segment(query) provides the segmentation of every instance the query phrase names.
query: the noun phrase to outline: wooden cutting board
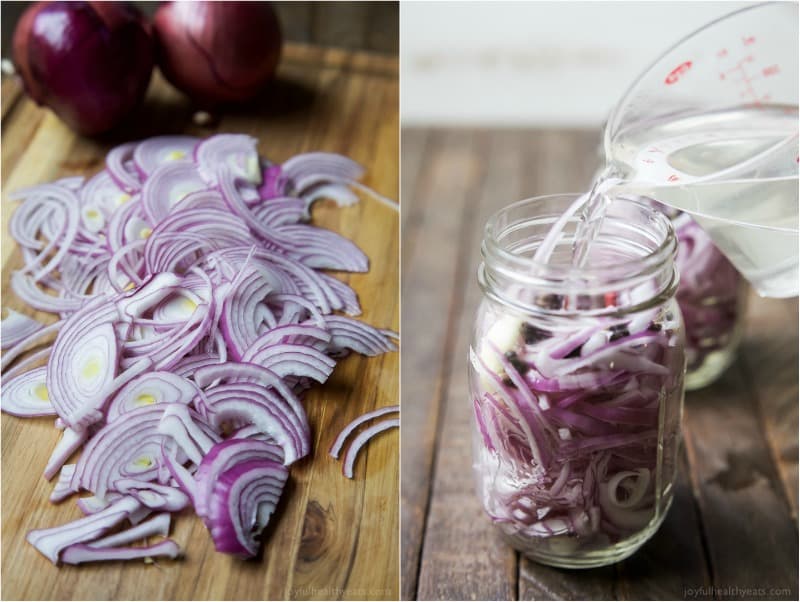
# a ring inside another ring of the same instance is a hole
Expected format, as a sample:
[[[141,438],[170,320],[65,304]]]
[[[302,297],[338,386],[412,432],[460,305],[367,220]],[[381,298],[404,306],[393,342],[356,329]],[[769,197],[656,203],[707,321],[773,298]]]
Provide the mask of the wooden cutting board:
[[[188,511],[174,518],[171,537],[186,551],[184,559],[148,565],[137,562],[55,567],[24,540],[27,530],[58,525],[81,516],[72,498],[56,506],[47,501],[53,486],[40,475],[59,435],[50,418],[28,419],[2,415],[2,599],[132,600],[231,599],[398,599],[399,441],[397,430],[380,435],[363,450],[352,481],[341,476],[341,464],[327,456],[327,449],[340,429],[359,414],[374,408],[398,403],[398,353],[372,358],[353,355],[340,363],[328,383],[309,392],[305,402],[314,438],[312,455],[292,467],[290,482],[266,534],[263,558],[247,562],[216,553],[203,523]],[[248,133],[260,139],[260,153],[277,162],[303,151],[322,150],[346,154],[367,167],[364,183],[392,199],[398,196],[398,71],[396,59],[306,46],[288,46],[271,93],[249,107],[226,113],[214,127],[194,126],[190,102],[158,76],[152,81],[146,104],[116,140],[91,141],[78,137],[48,111],[39,108],[23,96],[14,80],[2,81],[2,305],[51,322],[53,317],[26,309],[9,287],[10,273],[22,264],[20,254],[6,232],[14,204],[5,202],[8,191],[70,175],[91,175],[102,169],[105,153],[116,142],[159,134],[185,133],[204,137],[218,132]],[[397,213],[372,199],[364,198],[358,205],[342,209],[327,201],[316,204],[312,222],[352,238],[371,260],[368,274],[337,274],[357,291],[368,323],[398,330],[399,222]]]

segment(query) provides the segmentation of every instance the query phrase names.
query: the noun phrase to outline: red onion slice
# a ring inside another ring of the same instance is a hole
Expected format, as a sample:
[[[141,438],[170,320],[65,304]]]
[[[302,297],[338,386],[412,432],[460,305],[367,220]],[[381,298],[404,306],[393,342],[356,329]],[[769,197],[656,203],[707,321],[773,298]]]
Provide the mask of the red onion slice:
[[[142,191],[142,205],[145,214],[151,224],[157,224],[165,218],[176,204],[190,194],[206,190],[206,185],[194,164],[186,162],[175,162],[162,165],[153,171],[144,184]]]
[[[391,413],[400,411],[400,405],[390,406],[377,409],[366,413],[360,416],[348,424],[339,434],[329,450],[329,455],[338,460],[339,454],[348,436],[360,425],[374,418],[382,416]]]
[[[192,382],[173,373],[161,371],[156,371],[144,374],[132,380],[118,391],[108,405],[106,413],[106,420],[111,423],[121,415],[140,407],[161,403],[172,403],[189,404],[197,393],[197,388]]]
[[[44,470],[44,477],[49,480],[59,471],[73,453],[79,449],[88,438],[88,431],[77,431],[68,427],[64,431],[49,460]]]
[[[132,479],[119,479],[114,484],[114,489],[137,500],[144,506],[148,508],[170,512],[177,512],[189,506],[189,498],[177,488],[160,485]]]
[[[33,335],[39,330],[46,326],[32,318],[8,308],[8,316],[4,318],[0,324],[0,347],[5,349],[18,343]]]
[[[161,460],[161,445],[166,436],[159,432],[158,427],[166,404],[158,404],[135,409],[126,414],[124,418],[108,424],[98,431],[88,442],[78,462],[72,484],[74,491],[82,487],[101,497],[105,496],[106,492],[115,490],[114,483],[120,479],[133,478],[143,481],[152,481],[158,477]]]
[[[123,497],[105,509],[91,515],[54,528],[33,530],[28,533],[26,539],[53,563],[57,564],[62,550],[74,544],[86,542],[95,539],[126,518],[131,512],[139,507],[139,502],[129,497]]]
[[[233,438],[216,444],[203,459],[199,466],[195,475],[196,485],[196,494],[195,509],[199,516],[204,517],[208,514],[208,504],[211,498],[213,488],[221,473],[237,464],[251,460],[265,460],[279,465],[283,464],[283,452],[281,447],[272,442],[249,439],[237,439]]]
[[[165,408],[158,428],[159,432],[172,438],[191,461],[198,465],[204,456],[220,438],[196,413],[181,405],[172,405]]]
[[[293,196],[298,195],[313,185],[324,182],[350,183],[361,178],[364,170],[359,164],[345,157],[331,153],[313,152],[295,156],[282,164],[280,181],[287,196]]]
[[[181,555],[180,547],[172,540],[167,539],[151,546],[143,547],[95,547],[90,545],[78,544],[71,545],[63,551],[61,561],[66,564],[79,564],[87,562],[127,560],[143,558],[165,557],[173,559]]]
[[[304,411],[284,402],[290,393],[279,396],[261,384],[251,383],[233,383],[218,385],[205,392],[209,422],[219,429],[223,421],[233,419],[252,424],[274,439],[283,450],[284,462],[287,466],[310,452],[310,430]]]
[[[138,143],[133,152],[133,160],[137,169],[143,178],[149,177],[159,166],[179,161],[190,162],[193,158],[195,149],[199,142],[197,138],[186,136],[160,136],[148,139]]]
[[[254,184],[261,184],[261,168],[257,148],[257,140],[251,136],[234,134],[222,134],[206,139],[198,145],[195,152],[195,158],[201,173],[208,183],[213,185],[217,183],[217,172],[221,165],[229,169],[234,177],[243,179]]]
[[[390,419],[378,423],[370,427],[362,432],[353,440],[344,457],[342,470],[344,475],[348,478],[352,479],[354,475],[353,471],[358,452],[371,438],[380,433],[392,428],[399,428],[400,424],[400,419]]]
[[[141,181],[135,167],[133,160],[134,152],[138,145],[135,141],[114,147],[108,154],[106,158],[106,167],[110,176],[121,190],[129,194],[133,194],[139,191],[141,187]]]
[[[237,464],[220,474],[214,484],[208,506],[208,515],[205,520],[218,551],[246,557],[254,556],[259,549],[255,536],[263,530],[275,508],[288,476],[287,468],[276,463],[262,460],[249,460]]]
[[[171,518],[170,513],[166,512],[158,514],[147,520],[133,527],[105,537],[95,540],[87,545],[91,548],[101,548],[125,545],[151,536],[158,535],[166,537],[169,533]]]
[[[70,487],[71,481],[75,468],[75,464],[65,464],[61,469],[58,479],[49,499],[54,503],[60,502],[70,496],[74,493]]]
[[[3,412],[22,417],[47,416],[55,415],[56,411],[50,401],[48,390],[45,383],[46,367],[40,367],[20,375],[4,383],[2,389],[2,394],[0,398],[0,406]]]
[[[332,336],[330,346],[332,350],[337,351],[344,349],[350,349],[364,355],[373,356],[396,350],[396,346],[391,342],[387,336],[380,331],[370,326],[356,320],[342,316],[331,315],[325,317],[326,325]]]

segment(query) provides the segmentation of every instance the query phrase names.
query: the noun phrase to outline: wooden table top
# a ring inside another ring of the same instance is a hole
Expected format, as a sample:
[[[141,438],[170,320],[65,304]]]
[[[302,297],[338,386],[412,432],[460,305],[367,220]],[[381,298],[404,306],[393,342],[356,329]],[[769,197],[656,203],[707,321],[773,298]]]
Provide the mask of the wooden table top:
[[[402,599],[490,600],[797,599],[798,595],[798,464],[798,300],[767,300],[751,295],[745,337],[735,363],[715,385],[686,395],[680,474],[672,508],[658,533],[634,557],[610,567],[578,571],[553,569],[528,561],[502,542],[483,511],[474,492],[471,468],[471,413],[467,385],[467,351],[479,295],[476,277],[482,228],[491,213],[514,200],[549,193],[576,192],[584,189],[597,164],[599,133],[570,130],[485,131],[412,129],[402,132],[403,245],[402,320],[404,345],[402,359],[403,430],[402,445]]]
[[[53,485],[40,476],[58,436],[51,419],[23,419],[2,415],[2,599],[128,600],[133,599],[397,599],[399,590],[399,440],[396,430],[374,439],[361,453],[352,482],[341,475],[341,464],[326,456],[329,445],[344,425],[368,409],[398,403],[398,353],[373,358],[352,355],[341,363],[325,386],[312,389],[305,402],[314,435],[312,456],[292,466],[289,486],[268,529],[263,559],[245,562],[216,552],[201,521],[188,512],[174,518],[171,537],[185,550],[185,559],[151,564],[119,562],[56,568],[23,539],[28,529],[55,526],[80,516],[72,498],[56,507],[47,501]],[[189,102],[157,76],[151,84],[146,108],[127,125],[123,139],[137,139],[157,134],[182,133],[205,136],[220,132],[248,133],[258,138],[261,153],[278,162],[300,152],[323,150],[347,154],[367,168],[364,184],[393,199],[398,197],[398,71],[396,59],[373,55],[288,45],[271,95],[253,107],[230,112],[213,128],[193,126]],[[13,80],[2,81],[2,181],[4,192],[68,175],[96,174],[113,140],[93,141],[78,138],[51,114],[24,98]],[[341,209],[327,201],[315,205],[313,222],[352,238],[371,260],[370,273],[339,276],[358,292],[368,324],[398,330],[399,220],[396,212],[366,197],[356,206]],[[3,305],[52,322],[52,317],[26,310],[8,286],[11,273],[22,261],[7,228],[13,205],[2,204],[2,265]]]

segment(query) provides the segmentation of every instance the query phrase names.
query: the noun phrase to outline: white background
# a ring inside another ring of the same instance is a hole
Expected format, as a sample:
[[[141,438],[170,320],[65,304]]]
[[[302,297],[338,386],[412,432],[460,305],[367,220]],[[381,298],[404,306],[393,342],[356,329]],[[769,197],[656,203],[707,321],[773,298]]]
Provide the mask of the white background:
[[[404,1],[400,3],[401,53],[401,115],[403,125],[466,125],[515,126],[526,125],[600,127],[613,106],[640,72],[681,38],[722,15],[755,3],[749,2],[583,2],[565,1],[543,2],[456,2]]]

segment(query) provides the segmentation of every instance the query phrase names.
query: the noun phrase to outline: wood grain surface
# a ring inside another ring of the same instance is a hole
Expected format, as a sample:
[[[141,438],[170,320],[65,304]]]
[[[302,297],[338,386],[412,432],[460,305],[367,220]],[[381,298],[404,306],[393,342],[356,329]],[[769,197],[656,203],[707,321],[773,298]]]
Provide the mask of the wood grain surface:
[[[185,559],[155,563],[111,563],[56,568],[23,539],[28,529],[59,525],[80,515],[72,499],[56,506],[46,501],[53,486],[40,475],[59,435],[50,419],[23,419],[2,415],[2,599],[130,600],[265,599],[397,599],[399,590],[399,438],[393,430],[373,440],[357,461],[355,480],[343,478],[340,464],[327,456],[327,449],[340,429],[356,416],[372,408],[398,403],[398,353],[372,358],[353,355],[340,363],[326,386],[313,389],[305,400],[314,439],[312,456],[292,466],[289,486],[267,531],[263,558],[244,562],[215,552],[203,523],[188,511],[175,518],[172,536],[185,550]],[[304,151],[323,150],[347,154],[367,168],[364,184],[393,199],[398,195],[398,90],[396,58],[289,45],[278,78],[265,95],[247,107],[228,112],[212,128],[193,126],[190,102],[157,77],[151,85],[146,105],[117,136],[95,141],[79,138],[49,113],[25,99],[12,79],[2,81],[2,180],[4,200],[7,191],[69,175],[90,175],[102,168],[104,155],[115,142],[158,134],[183,133],[205,136],[220,132],[248,133],[258,138],[261,153],[278,162]],[[312,222],[352,238],[371,260],[368,274],[336,274],[356,289],[364,310],[363,319],[373,325],[398,330],[399,220],[396,212],[365,196],[358,205],[339,209],[329,200],[316,204]],[[2,203],[2,304],[52,322],[52,317],[27,311],[9,288],[9,277],[22,260],[6,230],[14,204]]]
[[[467,351],[479,295],[476,277],[482,228],[491,213],[517,199],[551,193],[576,192],[585,188],[597,164],[598,132],[571,130],[409,130],[402,133],[403,244],[402,251],[403,398],[402,479],[402,599],[553,600],[798,599],[797,495],[798,479],[798,300],[767,300],[751,294],[745,338],[735,363],[715,385],[686,395],[683,431],[685,443],[672,508],[658,533],[634,556],[614,566],[591,570],[573,571],[550,568],[529,561],[504,544],[484,514],[471,482],[470,405],[467,388]]]

